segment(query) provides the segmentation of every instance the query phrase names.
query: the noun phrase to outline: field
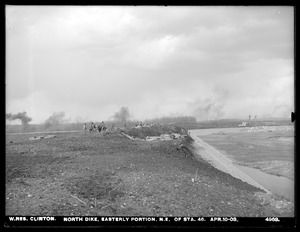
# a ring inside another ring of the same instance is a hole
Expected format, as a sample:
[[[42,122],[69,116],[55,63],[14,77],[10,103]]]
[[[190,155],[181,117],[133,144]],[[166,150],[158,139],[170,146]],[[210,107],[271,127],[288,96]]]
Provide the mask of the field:
[[[6,134],[6,215],[33,215],[70,216],[75,215],[86,216],[108,215],[129,216],[237,216],[246,217],[279,216],[294,216],[294,207],[292,203],[278,197],[267,195],[261,190],[216,169],[199,157],[194,156],[192,142],[189,137],[168,141],[150,141],[152,142],[129,140],[118,131],[93,134],[75,133],[59,133],[53,138],[30,141],[31,134]]]
[[[265,130],[261,131],[246,129],[240,133],[227,133],[226,129],[217,133],[201,136],[202,140],[217,148],[218,150],[222,151],[236,163],[241,165],[248,166],[260,169],[265,172],[270,174],[287,177],[287,178],[294,179],[294,142],[295,136],[293,127],[289,126],[283,127],[268,127]]]

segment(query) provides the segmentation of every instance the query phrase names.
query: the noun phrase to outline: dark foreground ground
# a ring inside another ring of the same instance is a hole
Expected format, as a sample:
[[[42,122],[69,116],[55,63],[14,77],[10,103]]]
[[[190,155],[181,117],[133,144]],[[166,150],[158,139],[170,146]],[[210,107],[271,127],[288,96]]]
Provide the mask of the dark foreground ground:
[[[28,139],[33,135],[7,135],[6,148],[6,215],[11,215],[68,216],[75,215],[86,216],[108,215],[129,216],[230,216],[253,217],[273,216],[284,217],[294,215],[294,208],[293,204],[283,199],[265,195],[262,191],[228,175],[221,172],[199,158],[195,159],[187,149],[191,147],[185,140],[161,141],[146,142],[130,140],[118,132],[106,132],[102,134],[60,133],[54,138],[32,141]],[[178,149],[179,144],[185,144],[184,148]]]

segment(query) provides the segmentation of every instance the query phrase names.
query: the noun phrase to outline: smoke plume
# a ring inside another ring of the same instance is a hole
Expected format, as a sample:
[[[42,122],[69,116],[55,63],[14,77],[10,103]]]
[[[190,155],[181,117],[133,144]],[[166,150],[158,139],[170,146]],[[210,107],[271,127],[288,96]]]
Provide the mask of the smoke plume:
[[[9,119],[7,120],[12,121],[18,119],[21,121],[23,127],[27,127],[29,122],[32,121],[32,118],[27,116],[27,114],[24,110],[24,112],[20,112],[16,114],[12,114],[10,113],[6,114],[6,119]]]
[[[123,123],[127,123],[125,122],[129,119],[130,115],[128,107],[121,107],[121,109],[112,116],[113,120]]]
[[[66,120],[65,117],[65,112],[54,112],[52,116],[50,116],[46,121],[45,119],[44,125],[45,129],[46,129],[52,126],[63,124],[68,122],[67,118]]]
[[[228,90],[219,85],[218,85],[213,88],[213,90],[212,94],[209,98],[203,99],[205,100],[199,99],[195,100],[191,105],[190,103],[190,108],[193,109],[192,115],[198,119],[196,120],[215,120],[220,119],[225,116],[224,107],[228,99],[230,96],[230,94]]]
[[[196,120],[213,120],[222,118],[224,115],[223,109],[222,111],[223,105],[221,104],[219,104],[209,99],[205,99],[207,100],[197,102],[197,106],[194,108],[193,115],[194,116],[198,119]]]

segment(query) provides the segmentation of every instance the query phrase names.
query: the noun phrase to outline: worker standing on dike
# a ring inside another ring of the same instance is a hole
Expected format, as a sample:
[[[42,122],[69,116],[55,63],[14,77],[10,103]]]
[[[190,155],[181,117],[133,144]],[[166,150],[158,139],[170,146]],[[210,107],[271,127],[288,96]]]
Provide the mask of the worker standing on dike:
[[[84,123],[83,128],[83,129],[85,132],[86,135],[86,128],[87,130],[86,123]]]

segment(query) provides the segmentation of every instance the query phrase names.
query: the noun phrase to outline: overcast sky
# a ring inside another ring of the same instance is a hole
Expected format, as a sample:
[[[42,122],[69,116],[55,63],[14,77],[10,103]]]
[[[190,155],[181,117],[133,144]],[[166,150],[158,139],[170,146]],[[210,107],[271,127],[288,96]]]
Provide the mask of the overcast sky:
[[[225,7],[209,6],[203,7],[125,6],[6,6],[6,112],[14,114],[25,111],[33,119],[30,123],[42,123],[54,113],[64,111],[71,121],[98,121],[107,120],[123,106],[128,106],[132,119],[142,120],[155,117],[192,115],[201,120],[224,118],[248,118],[249,114],[260,118],[274,116],[287,118],[294,109],[294,7]]]

